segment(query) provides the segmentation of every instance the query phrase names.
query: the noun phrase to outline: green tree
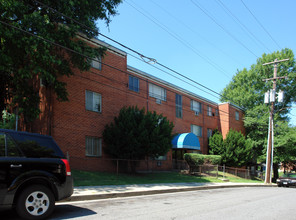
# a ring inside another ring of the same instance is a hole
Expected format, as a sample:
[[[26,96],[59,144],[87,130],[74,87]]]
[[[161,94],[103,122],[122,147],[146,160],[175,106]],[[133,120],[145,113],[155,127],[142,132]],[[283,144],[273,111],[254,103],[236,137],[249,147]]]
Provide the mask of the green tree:
[[[271,54],[263,54],[262,57],[257,59],[257,63],[251,66],[249,70],[245,69],[238,71],[231,81],[222,92],[221,102],[230,101],[246,110],[253,109],[254,107],[262,104],[264,100],[264,93],[271,89],[272,89],[272,81],[264,82],[263,79],[270,78],[273,76],[273,65],[267,65],[263,66],[262,64],[273,61],[277,58],[278,60],[289,58],[289,61],[279,63],[278,66],[277,76],[287,76],[287,79],[283,79],[278,81],[277,88],[277,92],[282,89],[285,93],[285,101],[281,103],[276,102],[275,109],[277,111],[283,109],[280,113],[281,118],[285,118],[287,113],[293,102],[295,102],[296,90],[294,89],[296,86],[296,69],[294,55],[291,49],[283,49],[283,50],[275,52]]]
[[[225,140],[223,140],[222,134],[218,132],[211,137],[210,140],[209,147],[210,145],[210,154],[216,155],[220,155],[222,159],[221,163],[226,165],[227,166],[231,166],[240,167],[246,165],[250,162],[251,162],[252,156],[252,150],[253,146],[251,140],[247,140],[241,132],[238,132],[231,129],[226,136]]]
[[[245,109],[245,114],[244,125],[246,129],[246,136],[254,142],[254,153],[255,159],[260,157],[261,155],[266,156],[266,149],[268,132],[269,114],[269,105],[264,104],[264,93],[272,88],[272,81],[264,82],[263,79],[270,78],[273,76],[273,65],[269,65],[263,66],[262,64],[273,61],[277,58],[279,60],[289,58],[289,61],[279,63],[277,74],[279,76],[287,76],[287,79],[282,79],[277,82],[277,92],[282,89],[285,94],[284,103],[275,102],[275,107],[274,124],[280,123],[282,121],[289,121],[288,113],[292,105],[295,101],[296,92],[295,88],[296,84],[296,69],[294,55],[291,49],[283,49],[283,50],[275,52],[271,54],[263,54],[261,58],[258,58],[256,64],[252,65],[249,69],[245,69],[238,71],[231,81],[222,92],[222,97],[221,101],[231,101]],[[275,157],[283,158],[278,151],[274,153]],[[288,133],[284,133],[283,135],[278,137],[279,138],[288,139],[283,137]]]
[[[38,105],[40,101],[38,87],[38,78],[43,80],[48,89],[53,90],[56,96],[59,101],[67,101],[67,96],[66,83],[60,80],[60,76],[72,76],[74,68],[83,71],[89,69],[90,65],[90,60],[78,54],[64,49],[58,45],[71,49],[90,58],[104,55],[104,48],[92,48],[84,41],[76,37],[78,32],[84,34],[87,38],[91,38],[97,35],[98,29],[95,24],[96,20],[100,19],[105,20],[107,24],[110,22],[110,17],[116,14],[116,8],[122,0],[103,0],[99,1],[95,0],[61,0],[57,1],[45,0],[40,1],[32,0],[0,0],[0,97],[1,95],[0,106],[1,110],[5,109],[6,101],[12,98],[11,107],[18,106],[24,117],[25,121],[30,121],[35,119],[40,112]],[[68,18],[73,18],[82,24],[78,24]],[[54,44],[47,41],[55,42]]]
[[[274,179],[277,179],[279,175],[278,172],[278,165],[279,163],[283,163],[283,165],[287,164],[292,161],[296,161],[296,127],[290,127],[287,122],[280,121],[275,125],[274,132],[274,152],[273,163]],[[265,151],[266,153],[266,149],[265,147]]]
[[[222,155],[223,153],[223,147],[224,149],[223,143],[224,145],[223,141],[223,137],[221,133],[222,132],[216,131],[215,131],[213,135],[212,135],[209,140],[209,144],[210,150],[209,148],[209,153],[213,155]]]
[[[103,134],[103,139],[106,146],[104,150],[109,154],[115,158],[122,159],[136,160],[143,159],[146,157],[156,157],[165,155],[171,148],[171,146],[173,123],[168,121],[167,118],[150,111],[145,112],[145,109],[139,109],[136,107],[125,107],[120,110],[119,116],[114,118],[114,121],[105,127]]]
[[[16,116],[13,114],[8,113],[6,110],[3,110],[2,113],[2,120],[0,120],[0,128],[5,129],[15,129]]]

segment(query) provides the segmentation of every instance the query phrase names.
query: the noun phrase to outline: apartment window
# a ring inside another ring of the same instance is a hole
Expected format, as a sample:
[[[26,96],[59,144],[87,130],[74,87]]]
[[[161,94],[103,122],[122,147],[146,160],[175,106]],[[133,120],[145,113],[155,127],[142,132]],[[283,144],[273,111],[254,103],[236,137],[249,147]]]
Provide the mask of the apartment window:
[[[207,129],[207,137],[210,138],[212,136],[213,132],[213,130],[211,129]]]
[[[101,112],[101,107],[102,103],[101,94],[86,90],[86,110],[98,112]]]
[[[191,125],[191,132],[197,136],[198,137],[202,137],[202,127],[200,126],[195,125]]]
[[[93,137],[86,136],[86,156],[98,157],[102,156],[102,140],[101,138]]]
[[[239,120],[239,112],[237,110],[235,113],[235,119],[238,120]]]
[[[152,97],[156,98],[158,100],[166,101],[166,89],[165,89],[161,87],[150,83],[149,86],[149,96]]]
[[[195,115],[201,114],[202,112],[202,104],[201,103],[194,100],[191,100],[191,111],[192,109],[195,113]]]
[[[207,107],[207,115],[209,116],[213,116],[212,113],[212,107],[208,106]]]
[[[91,61],[91,67],[92,67],[96,69],[101,70],[101,57],[99,56],[100,57],[93,58]]]
[[[215,115],[218,116],[219,116],[219,110],[217,108],[216,110],[215,113],[216,111]]]
[[[167,156],[165,155],[163,156],[159,156],[154,158],[154,160],[159,160],[163,161],[167,160]]]
[[[176,117],[178,118],[182,118],[182,95],[176,94]]]
[[[139,79],[137,77],[129,76],[129,89],[136,92],[139,92]]]

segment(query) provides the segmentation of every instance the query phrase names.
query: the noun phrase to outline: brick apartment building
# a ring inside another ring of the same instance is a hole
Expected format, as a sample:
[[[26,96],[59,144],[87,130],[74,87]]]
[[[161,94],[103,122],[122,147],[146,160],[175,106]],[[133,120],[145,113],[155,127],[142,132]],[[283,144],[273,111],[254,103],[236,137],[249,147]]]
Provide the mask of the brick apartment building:
[[[208,139],[214,129],[219,129],[225,137],[230,128],[244,132],[242,110],[238,107],[229,103],[218,104],[149,74],[127,65],[127,53],[97,39],[89,43],[94,47],[104,46],[108,49],[101,63],[93,61],[91,69],[85,73],[75,69],[75,76],[61,78],[67,83],[67,89],[69,96],[69,102],[58,102],[50,91],[40,84],[41,110],[40,118],[33,124],[30,131],[52,135],[56,141],[65,153],[69,156],[72,167],[77,169],[105,171],[114,171],[114,163],[109,156],[104,153],[104,144],[101,136],[105,126],[111,122],[123,106],[136,106],[162,114],[174,123],[174,133],[185,133],[192,132],[198,137],[200,144],[200,151],[204,154],[208,154]],[[149,169],[171,170],[173,162],[173,150],[170,150],[167,155],[159,159],[161,163],[157,160],[150,160]],[[189,151],[188,148],[181,152]]]

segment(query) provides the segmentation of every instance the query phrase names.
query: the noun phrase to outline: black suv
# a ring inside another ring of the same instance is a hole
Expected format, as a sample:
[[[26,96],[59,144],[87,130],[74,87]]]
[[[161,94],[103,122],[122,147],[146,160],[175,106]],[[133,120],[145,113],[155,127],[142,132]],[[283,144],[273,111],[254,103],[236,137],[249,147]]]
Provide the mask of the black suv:
[[[55,207],[55,202],[71,196],[73,192],[73,182],[69,163],[60,149],[52,137],[48,136],[23,132],[19,132],[11,130],[0,129],[0,208],[4,208],[11,207],[15,209],[20,217],[28,219],[43,219],[50,215]]]

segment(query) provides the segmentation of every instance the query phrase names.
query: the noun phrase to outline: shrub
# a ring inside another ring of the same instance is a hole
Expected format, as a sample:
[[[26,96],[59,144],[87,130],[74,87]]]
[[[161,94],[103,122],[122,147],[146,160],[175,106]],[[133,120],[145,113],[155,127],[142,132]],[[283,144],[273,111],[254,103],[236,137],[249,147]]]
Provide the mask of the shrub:
[[[223,141],[222,133],[218,132],[211,137],[209,142],[210,150],[210,154],[219,155],[222,157],[221,163],[225,164],[227,166],[241,167],[248,164],[252,159],[252,155],[253,143],[249,140],[246,139],[244,135],[240,132],[230,129],[230,130],[226,136],[226,137]]]
[[[217,165],[221,163],[221,156],[219,155],[203,155],[204,157],[204,164],[206,164]]]
[[[184,158],[186,162],[187,162],[189,166],[195,166],[202,165],[204,163],[204,159],[203,155],[194,153],[186,153],[185,155],[184,153]]]
[[[184,158],[190,167],[191,166],[197,166],[205,164],[209,164],[214,165],[220,164],[221,160],[221,156],[219,155],[205,155],[193,153],[186,153],[185,155],[184,153]]]

